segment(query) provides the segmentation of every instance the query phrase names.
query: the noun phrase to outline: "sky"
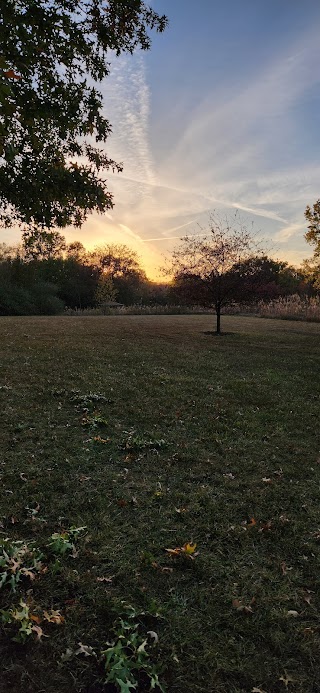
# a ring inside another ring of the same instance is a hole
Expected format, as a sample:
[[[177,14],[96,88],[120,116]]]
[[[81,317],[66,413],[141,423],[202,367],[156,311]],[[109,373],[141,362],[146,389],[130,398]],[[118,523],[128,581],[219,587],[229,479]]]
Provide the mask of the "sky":
[[[66,229],[67,240],[80,240],[88,247],[109,243],[123,243],[137,251],[150,279],[161,280],[160,268],[182,235],[199,233],[208,227],[210,213],[232,216],[238,208],[243,221],[268,240],[272,250],[269,254],[297,265],[313,252],[303,239],[306,228],[304,208],[320,197],[320,145],[318,136],[320,107],[320,4],[317,0],[172,0],[152,0],[151,7],[168,16],[169,26],[164,34],[153,35],[152,50],[111,59],[111,75],[102,83],[105,113],[114,129],[105,147],[110,156],[124,165],[123,174],[107,174],[109,189],[114,193],[114,208],[104,215],[92,215],[81,229]]]

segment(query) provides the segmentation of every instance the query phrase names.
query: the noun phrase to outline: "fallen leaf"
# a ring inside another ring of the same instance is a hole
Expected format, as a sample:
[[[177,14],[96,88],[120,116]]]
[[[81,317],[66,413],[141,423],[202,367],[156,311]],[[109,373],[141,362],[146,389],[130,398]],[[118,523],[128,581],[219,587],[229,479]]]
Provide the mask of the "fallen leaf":
[[[30,617],[31,620],[38,624],[40,624],[42,619],[37,615],[33,614],[31,614]]]
[[[27,577],[29,577],[30,580],[34,580],[35,578],[35,574],[31,571],[26,568],[22,567],[20,572]]]
[[[191,556],[191,555],[195,553],[195,550],[197,545],[195,542],[194,544],[190,543],[186,543],[182,548],[182,551]]]
[[[69,659],[72,659],[73,655],[73,651],[71,648],[67,648],[65,653],[62,654],[60,659],[61,659],[62,662],[66,662],[71,660]]]
[[[248,527],[252,527],[256,525],[257,523],[257,522],[253,516],[250,520],[250,521],[247,525]]]
[[[32,632],[33,630],[36,634],[36,637],[37,641],[40,641],[42,637],[44,637],[48,638],[49,636],[44,634],[43,630],[42,629],[39,625],[36,625],[32,626]]]
[[[251,692],[252,693],[266,693],[266,691],[265,691],[260,688],[254,687]]]
[[[98,577],[96,578],[97,582],[101,582],[112,583],[114,576],[106,577],[102,576],[104,577]]]
[[[253,608],[249,605],[243,605],[241,600],[237,599],[233,599],[232,604],[233,606],[237,611],[249,614],[253,613]],[[254,597],[250,604],[254,603],[255,599]]]
[[[19,80],[21,79],[21,75],[16,74],[14,70],[11,67],[10,69],[3,72],[4,76],[10,79],[14,79]]]
[[[172,556],[177,556],[181,554],[181,548],[169,549],[165,548],[167,549],[164,550]]]
[[[282,561],[280,565],[281,570],[282,574],[282,575],[286,575],[288,571],[292,571],[293,569],[293,567],[290,567],[286,565],[285,561]]]
[[[290,610],[288,611],[287,612],[287,616],[296,618],[300,615],[299,614],[296,610]]]
[[[304,594],[304,600],[309,606],[311,603],[311,594],[310,590],[306,590]]]
[[[285,675],[280,677],[279,680],[283,682],[286,688],[288,688],[288,684],[290,683],[294,683],[295,681],[292,677],[285,672]]]
[[[272,483],[272,482],[271,478],[263,477],[262,480],[262,482],[266,483],[270,483],[268,484]]]
[[[61,624],[65,622],[65,619],[61,614],[59,610],[55,610],[51,609],[50,613],[44,610],[44,612],[43,612],[45,620],[52,623]]]
[[[152,631],[147,631],[147,634],[153,639],[155,644],[157,644],[159,642],[159,638],[156,632]]]
[[[123,499],[119,499],[117,502],[118,506],[123,508],[124,507],[127,505],[127,501]]]
[[[84,645],[83,643],[79,642],[78,645],[79,645],[79,649],[75,652],[76,655],[83,654],[86,656],[84,657],[93,656],[97,656],[95,652],[91,646]]]

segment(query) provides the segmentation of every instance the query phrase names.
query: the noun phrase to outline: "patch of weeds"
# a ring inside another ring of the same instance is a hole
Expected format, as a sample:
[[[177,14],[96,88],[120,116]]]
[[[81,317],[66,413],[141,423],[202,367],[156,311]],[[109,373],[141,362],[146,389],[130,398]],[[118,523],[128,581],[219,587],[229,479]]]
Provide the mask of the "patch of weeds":
[[[0,589],[7,584],[14,593],[20,580],[24,577],[34,580],[37,574],[40,574],[43,568],[42,560],[43,556],[39,549],[23,541],[12,541],[8,538],[0,539]]]
[[[8,605],[0,610],[0,617],[3,625],[14,626],[14,635],[11,640],[23,643],[35,632],[38,641],[43,637],[48,637],[43,631],[39,624],[43,621],[56,624],[62,624],[64,619],[59,610],[44,609],[40,606],[31,605],[32,601],[29,590],[27,600],[23,595],[23,578],[27,578],[32,581],[48,572],[49,566],[53,575],[61,569],[61,563],[55,556],[65,556],[68,552],[73,558],[79,554],[76,545],[77,538],[87,528],[83,527],[72,527],[67,531],[52,534],[51,539],[42,550],[38,547],[34,546],[34,542],[20,541],[13,541],[8,538],[2,539],[0,543],[0,588],[8,587],[13,594],[20,590],[19,606]],[[56,559],[54,563],[50,562],[50,556],[46,555],[49,549]]]
[[[129,452],[136,452],[150,450],[157,450],[162,449],[168,446],[168,442],[163,439],[149,439],[142,436],[137,435],[134,431],[128,432],[123,432],[128,435],[127,439],[122,443],[121,447]]]
[[[31,611],[31,606],[21,598],[18,607],[14,607],[7,610],[0,610],[3,625],[13,625],[18,630],[15,635],[11,638],[14,642],[24,643],[32,634],[36,634],[36,640],[39,641],[44,637],[48,638],[39,624],[44,621],[58,625],[64,623],[64,619],[59,610],[41,610],[41,615],[39,615],[40,609],[37,607]]]
[[[69,530],[58,533],[53,533],[51,536],[51,540],[48,544],[49,548],[55,556],[64,556],[68,551],[74,557],[78,556],[78,551],[76,547],[76,541],[79,536],[87,527],[71,527]]]
[[[164,693],[165,689],[159,680],[160,667],[154,660],[154,655],[158,641],[158,635],[153,631],[148,631],[144,634],[138,621],[139,615],[133,607],[129,606],[125,617],[118,619],[114,627],[114,639],[107,643],[108,647],[101,652],[101,659],[104,665],[105,673],[104,684],[112,683],[122,693],[130,693],[130,690],[139,690],[141,684],[144,680],[151,690],[157,689]]]
[[[86,415],[82,420],[82,425],[85,426],[89,426],[93,428],[102,428],[108,426],[108,421],[103,417],[101,415],[97,413],[97,414],[90,415]]]
[[[115,401],[99,393],[93,393],[89,392],[88,394],[80,395],[79,391],[74,391],[70,399],[71,403],[80,407],[89,408],[89,404],[111,404]]]

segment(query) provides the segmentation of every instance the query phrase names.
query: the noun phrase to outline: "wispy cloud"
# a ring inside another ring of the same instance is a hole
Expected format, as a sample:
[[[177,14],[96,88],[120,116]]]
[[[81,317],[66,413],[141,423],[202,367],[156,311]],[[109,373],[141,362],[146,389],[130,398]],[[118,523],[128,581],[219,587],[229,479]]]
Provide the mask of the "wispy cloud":
[[[308,254],[303,238],[303,212],[306,205],[318,197],[320,192],[320,166],[315,158],[303,157],[302,148],[296,146],[302,133],[296,114],[306,92],[319,83],[320,46],[316,27],[273,56],[268,63],[258,65],[249,82],[239,81],[237,73],[210,95],[204,89],[203,98],[194,103],[191,89],[184,91],[178,87],[173,95],[168,84],[168,101],[163,103],[162,110],[150,117],[150,88],[143,55],[116,58],[104,90],[106,113],[113,127],[113,133],[107,143],[108,154],[125,165],[123,174],[108,176],[110,188],[114,192],[115,207],[111,215],[97,221],[95,216],[86,226],[110,243],[120,232],[122,241],[133,245],[157,264],[162,264],[161,252],[172,247],[172,242],[181,237],[176,234],[188,227],[191,233],[197,233],[197,222],[205,228],[210,211],[217,209],[232,213],[236,207],[256,222],[263,234],[280,244],[282,253],[300,258]],[[177,131],[170,148],[154,137],[151,126],[161,119],[165,121],[170,110],[170,98],[179,99],[186,99],[185,107],[191,115]]]
[[[125,162],[125,175],[140,180],[144,183],[151,185],[156,181],[153,169],[153,160],[149,140],[150,91],[147,81],[145,64],[142,54],[131,56],[122,56],[115,59],[111,66],[111,72],[105,83],[103,91],[106,107],[106,114],[112,125],[113,133],[108,142],[108,151],[116,160]]]

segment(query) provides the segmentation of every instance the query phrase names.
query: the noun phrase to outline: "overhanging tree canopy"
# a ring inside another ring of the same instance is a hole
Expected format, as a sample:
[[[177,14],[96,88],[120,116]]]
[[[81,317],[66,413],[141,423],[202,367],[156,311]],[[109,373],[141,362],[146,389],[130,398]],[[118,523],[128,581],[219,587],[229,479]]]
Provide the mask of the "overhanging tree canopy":
[[[138,48],[145,50],[150,48],[149,30],[163,31],[167,23],[166,17],[160,15],[140,0],[16,0],[2,0],[0,35],[0,221],[8,225],[12,223],[26,223],[49,228],[70,225],[80,226],[91,211],[104,212],[114,204],[102,173],[107,169],[121,170],[121,165],[109,159],[99,144],[105,142],[112,128],[102,112],[102,97],[96,85],[109,74],[109,54],[131,53]]]

